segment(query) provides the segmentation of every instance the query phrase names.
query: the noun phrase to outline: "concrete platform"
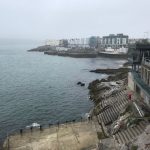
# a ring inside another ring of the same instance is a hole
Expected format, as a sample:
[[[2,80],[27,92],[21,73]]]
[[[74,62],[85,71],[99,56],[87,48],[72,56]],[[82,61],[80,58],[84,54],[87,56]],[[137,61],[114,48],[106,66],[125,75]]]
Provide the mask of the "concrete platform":
[[[23,134],[22,135],[18,134],[10,136],[9,139],[9,144],[8,142],[8,138],[4,143],[4,149],[17,150],[65,150],[78,150],[85,149],[94,150],[98,141],[97,134],[97,132],[100,132],[101,130],[97,122],[89,121],[91,122],[82,122],[60,125],[58,129],[58,126],[54,126],[49,128],[43,129],[43,131],[38,130],[34,131],[23,132]]]

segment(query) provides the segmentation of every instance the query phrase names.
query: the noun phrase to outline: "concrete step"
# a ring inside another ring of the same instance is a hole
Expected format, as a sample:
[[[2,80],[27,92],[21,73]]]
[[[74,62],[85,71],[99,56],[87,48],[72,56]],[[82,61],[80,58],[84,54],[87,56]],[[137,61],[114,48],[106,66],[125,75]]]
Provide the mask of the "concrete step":
[[[143,130],[141,126],[139,125],[137,125],[137,128],[140,132],[141,134],[143,131]]]
[[[106,110],[100,114],[100,117],[104,123],[104,124],[108,124],[113,121],[117,119],[115,118],[118,118],[118,112],[113,108],[115,107],[110,107],[110,108]]]
[[[115,139],[117,139],[117,141],[121,144],[130,142],[133,138],[134,139],[144,131],[144,127],[145,129],[144,123],[141,122],[140,124],[134,127],[130,127],[125,130],[122,131],[117,133],[114,135]]]
[[[118,112],[118,109],[117,104],[116,102],[113,106],[115,112]]]
[[[125,140],[124,139],[124,143],[128,143],[129,141],[129,140],[126,134],[125,135],[125,131],[121,132],[121,133]]]
[[[118,134],[119,137],[118,138],[120,139],[121,143],[119,144],[123,144],[125,140],[120,131]]]
[[[105,120],[104,116],[101,114],[99,116],[99,120],[100,122],[104,122]]]
[[[103,112],[103,115],[105,119],[104,122],[104,124],[107,124],[109,122],[110,118],[109,118],[107,110]]]
[[[129,129],[128,127],[126,131],[130,136],[132,140],[135,136]]]
[[[114,122],[118,117],[118,111],[113,108],[115,107],[112,107],[111,112],[112,110],[111,114],[112,112],[112,118]]]
[[[124,133],[128,140],[128,142],[132,140],[132,135],[129,135],[131,134],[127,131],[129,130],[125,130]]]
[[[137,134],[138,135],[141,133],[138,129],[136,125],[134,128],[133,126],[133,131],[134,129]]]
[[[122,96],[118,97],[120,98],[120,103],[123,105],[127,104],[126,103],[126,101],[124,97]]]
[[[136,131],[131,127],[128,128],[128,129],[130,133],[133,133],[131,134],[135,137],[138,135]]]
[[[120,106],[118,100],[116,104],[115,102],[116,111],[118,111]]]

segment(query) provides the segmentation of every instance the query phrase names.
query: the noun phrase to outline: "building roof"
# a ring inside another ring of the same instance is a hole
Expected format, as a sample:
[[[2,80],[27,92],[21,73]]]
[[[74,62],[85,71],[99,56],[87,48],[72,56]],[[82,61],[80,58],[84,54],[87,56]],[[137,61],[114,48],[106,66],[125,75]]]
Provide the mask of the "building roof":
[[[150,51],[150,43],[137,43],[136,46],[136,50],[145,51]]]

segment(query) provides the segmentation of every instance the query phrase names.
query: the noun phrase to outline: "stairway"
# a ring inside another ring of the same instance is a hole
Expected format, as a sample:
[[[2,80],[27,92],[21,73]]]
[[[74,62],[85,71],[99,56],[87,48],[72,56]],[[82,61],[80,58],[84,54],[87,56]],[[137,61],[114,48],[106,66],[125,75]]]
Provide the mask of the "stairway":
[[[133,140],[134,139],[143,132],[146,126],[146,123],[143,121],[141,122],[137,125],[136,126],[127,128],[127,129],[117,133],[114,135],[113,136],[113,137],[118,144],[124,144],[129,142]]]
[[[102,101],[99,105],[100,105],[100,109],[103,110],[98,116],[99,121],[105,123],[103,124],[108,125],[117,119],[119,115],[119,112],[125,107],[128,102],[128,98],[126,94],[126,91],[125,90],[121,90],[123,91],[119,91],[117,94],[116,93],[114,97],[109,97],[111,98]],[[108,108],[106,109],[103,108]],[[106,107],[107,106],[109,107]]]

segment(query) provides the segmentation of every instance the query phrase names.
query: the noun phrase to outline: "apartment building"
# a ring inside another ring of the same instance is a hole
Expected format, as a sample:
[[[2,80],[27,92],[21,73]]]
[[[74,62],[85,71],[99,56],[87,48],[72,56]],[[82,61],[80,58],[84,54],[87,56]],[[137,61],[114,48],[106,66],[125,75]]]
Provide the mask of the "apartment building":
[[[132,71],[129,73],[128,78],[128,85],[131,90],[132,90],[143,99],[143,103],[144,101],[150,108],[150,44],[136,44],[136,48],[135,50],[137,54],[138,55],[134,55],[132,65]]]
[[[72,48],[79,47],[88,48],[89,46],[89,38],[76,38],[72,39],[68,39],[68,47]]]
[[[104,36],[99,40],[98,47],[99,49],[103,50],[109,47],[113,48],[111,49],[116,49],[124,47],[125,48],[129,47],[128,46],[128,39],[129,39],[128,35],[125,35],[121,33],[122,34],[116,34],[118,35],[113,34],[107,35],[109,36]]]

